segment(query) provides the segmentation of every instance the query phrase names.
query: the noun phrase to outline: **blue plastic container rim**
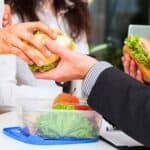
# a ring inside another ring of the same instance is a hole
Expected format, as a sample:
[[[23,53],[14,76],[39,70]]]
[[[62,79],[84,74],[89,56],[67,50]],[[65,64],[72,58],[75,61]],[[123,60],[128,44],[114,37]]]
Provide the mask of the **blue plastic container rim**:
[[[76,139],[72,138],[64,139],[63,138],[59,139],[43,139],[42,137],[38,136],[29,135],[25,133],[21,127],[8,127],[10,128],[5,128],[3,129],[3,133],[9,137],[10,137],[21,142],[23,142],[28,144],[39,145],[57,145],[74,144],[80,144],[97,142],[99,139],[100,138],[86,139]]]

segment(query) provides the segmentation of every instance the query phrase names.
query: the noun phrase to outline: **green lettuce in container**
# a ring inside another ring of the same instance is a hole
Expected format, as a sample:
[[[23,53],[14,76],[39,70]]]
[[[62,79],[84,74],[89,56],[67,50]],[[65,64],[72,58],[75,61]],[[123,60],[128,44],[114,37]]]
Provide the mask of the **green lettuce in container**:
[[[84,113],[79,111],[63,111],[58,110],[54,111],[41,115],[37,118],[36,125],[39,135],[40,135],[45,138],[77,138],[86,139],[97,138],[99,133],[99,129],[95,121],[93,122],[91,122],[95,119],[92,117],[89,119],[86,115],[86,113],[94,113],[93,111]]]

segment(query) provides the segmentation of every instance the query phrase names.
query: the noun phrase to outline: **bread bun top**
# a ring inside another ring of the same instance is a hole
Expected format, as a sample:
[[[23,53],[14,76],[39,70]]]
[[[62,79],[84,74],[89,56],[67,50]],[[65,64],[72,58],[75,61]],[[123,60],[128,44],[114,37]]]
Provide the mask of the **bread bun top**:
[[[74,50],[75,46],[75,45],[72,39],[70,38],[65,34],[61,32],[60,34],[60,31],[58,35],[57,33],[57,38],[55,40],[56,42],[65,47],[66,47],[71,50]],[[48,58],[43,55],[39,50],[36,49],[34,50],[36,55],[38,55],[41,59],[42,57],[42,59],[44,63],[44,65],[47,65],[55,62],[60,58],[56,55],[54,54],[50,54],[52,55]],[[34,36],[36,39],[42,43],[44,43],[46,39],[50,38],[45,34],[41,32],[40,33],[39,31],[35,33]]]

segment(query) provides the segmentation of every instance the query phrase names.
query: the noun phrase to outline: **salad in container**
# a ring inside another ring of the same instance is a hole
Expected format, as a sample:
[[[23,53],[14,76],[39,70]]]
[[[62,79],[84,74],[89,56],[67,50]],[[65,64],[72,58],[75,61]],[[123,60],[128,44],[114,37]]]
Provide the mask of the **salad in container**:
[[[81,104],[78,98],[72,95],[64,93],[62,93],[56,97],[54,101],[44,100],[45,101],[39,100],[33,100],[27,101],[23,104],[22,105],[22,116],[23,128],[26,133],[30,135],[34,135],[39,136],[45,139],[93,139],[98,138],[99,134],[99,130],[101,123],[101,116],[98,114],[93,110],[86,104]]]

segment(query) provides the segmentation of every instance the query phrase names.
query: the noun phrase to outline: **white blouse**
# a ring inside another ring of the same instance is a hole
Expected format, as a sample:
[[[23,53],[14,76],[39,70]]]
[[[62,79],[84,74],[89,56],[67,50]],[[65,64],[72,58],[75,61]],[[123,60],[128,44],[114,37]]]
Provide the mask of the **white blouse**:
[[[14,55],[0,55],[0,105],[9,105],[16,106],[17,104],[17,100],[20,101],[24,98],[45,99],[54,99],[56,96],[57,95],[62,92],[62,89],[58,87],[53,87],[52,89],[49,84],[45,84],[43,81],[39,80],[37,81],[34,77],[32,73],[28,68],[28,65],[22,60]]]

